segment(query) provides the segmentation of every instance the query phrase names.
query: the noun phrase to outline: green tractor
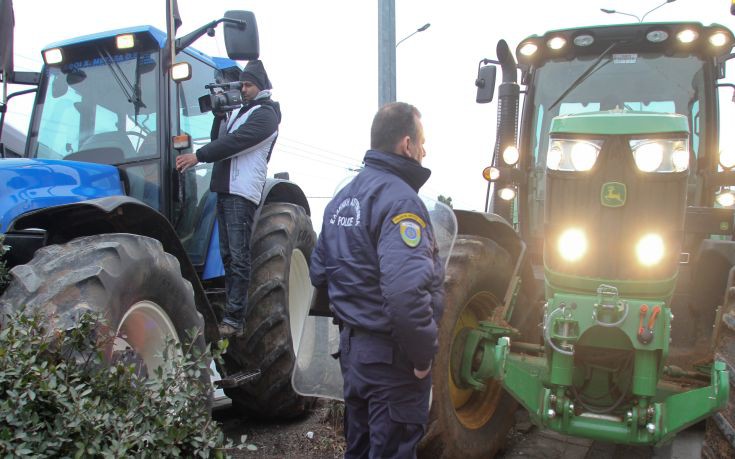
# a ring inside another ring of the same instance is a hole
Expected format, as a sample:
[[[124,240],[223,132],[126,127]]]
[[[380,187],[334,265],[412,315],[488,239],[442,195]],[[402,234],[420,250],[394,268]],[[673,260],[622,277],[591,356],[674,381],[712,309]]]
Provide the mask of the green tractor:
[[[444,457],[489,457],[503,446],[517,403],[527,410],[535,425],[568,435],[628,445],[659,445],[670,441],[680,431],[709,417],[704,452],[715,458],[735,456],[735,404],[730,398],[730,385],[735,376],[735,245],[732,241],[735,151],[719,150],[719,91],[732,84],[720,83],[735,40],[726,27],[689,22],[601,26],[553,31],[521,41],[516,52],[518,63],[503,40],[497,46],[498,61],[483,59],[479,65],[477,102],[486,103],[494,99],[496,68],[501,67],[503,80],[498,89],[498,135],[491,166],[487,168],[489,213],[455,211],[459,232],[446,270],[446,307],[440,328],[440,349],[433,366],[434,388],[430,422],[422,447],[423,454]],[[519,117],[520,93],[525,94]]]

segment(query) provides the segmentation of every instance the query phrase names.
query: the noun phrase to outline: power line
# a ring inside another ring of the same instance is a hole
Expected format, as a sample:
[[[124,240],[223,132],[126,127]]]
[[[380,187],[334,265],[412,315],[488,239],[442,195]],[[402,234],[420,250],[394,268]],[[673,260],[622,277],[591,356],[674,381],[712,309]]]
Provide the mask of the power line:
[[[279,140],[283,139],[287,142],[294,143],[306,148],[310,149],[315,150],[322,153],[327,156],[330,156],[340,158],[340,159],[345,158],[351,161],[354,161],[354,157],[340,153],[338,153],[319,147],[302,142],[297,140],[284,137],[279,137]]]

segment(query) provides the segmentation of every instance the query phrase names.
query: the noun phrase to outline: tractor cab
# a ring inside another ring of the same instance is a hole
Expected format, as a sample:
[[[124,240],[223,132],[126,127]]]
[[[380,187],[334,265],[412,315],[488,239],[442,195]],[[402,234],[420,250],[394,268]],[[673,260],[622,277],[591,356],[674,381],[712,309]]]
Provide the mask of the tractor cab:
[[[719,159],[717,79],[724,77],[724,64],[734,44],[732,33],[726,28],[715,25],[706,27],[696,23],[673,24],[643,24],[601,27],[593,31],[580,29],[550,32],[540,37],[530,37],[520,43],[516,52],[523,80],[529,88],[524,107],[520,149],[525,152],[520,167],[528,171],[528,182],[517,202],[521,229],[537,258],[543,253],[544,221],[554,198],[546,193],[547,179],[557,171],[568,176],[593,169],[597,161],[614,161],[620,168],[624,162],[632,166],[629,171],[645,187],[677,175],[685,176],[683,187],[675,193],[670,189],[654,193],[659,203],[678,201],[679,206],[712,206],[718,188],[716,176]],[[552,132],[553,124],[562,125],[566,122],[586,125],[586,132],[579,132],[579,138],[590,140],[571,151],[575,144],[560,141],[559,136],[574,137],[574,132]],[[599,137],[621,140],[617,161],[599,154],[603,146]],[[561,164],[556,163],[560,146],[569,155]],[[668,125],[673,115],[682,115],[677,128]],[[654,211],[648,217],[663,222]],[[644,196],[655,192],[651,190],[640,190]],[[575,122],[575,117],[585,117],[587,121]],[[626,131],[625,123],[636,128]],[[604,190],[596,190],[595,195],[604,194]],[[612,235],[601,236],[608,241]]]
[[[142,26],[77,38],[49,45],[42,52],[46,65],[41,80],[28,138],[26,156],[30,158],[114,165],[120,174],[124,192],[163,214],[173,225],[194,265],[200,267],[204,264],[214,224],[214,196],[208,193],[212,164],[201,164],[184,174],[179,174],[174,168],[175,156],[182,152],[193,151],[209,142],[213,118],[212,112],[200,109],[198,99],[207,93],[204,85],[238,80],[239,68],[235,60],[209,57],[191,48],[183,49],[176,58],[177,62],[189,64],[189,78],[182,81],[170,80],[166,63],[166,34],[150,26]],[[178,132],[188,134],[188,143],[183,149],[175,144],[172,135]]]

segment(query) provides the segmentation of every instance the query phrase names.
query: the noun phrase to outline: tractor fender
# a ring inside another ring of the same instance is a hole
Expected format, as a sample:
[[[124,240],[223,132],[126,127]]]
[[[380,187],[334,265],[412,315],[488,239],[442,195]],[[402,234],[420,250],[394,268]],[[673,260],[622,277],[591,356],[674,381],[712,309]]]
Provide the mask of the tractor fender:
[[[508,252],[514,261],[520,256],[524,245],[518,234],[508,222],[502,217],[496,214],[472,211],[460,210],[455,209],[454,212],[457,219],[458,229],[458,234],[465,234],[484,237],[494,241]]]
[[[296,184],[290,181],[281,179],[267,179],[263,190],[260,207],[273,202],[291,203],[303,207],[307,215],[311,215],[308,201],[302,189]]]
[[[11,223],[8,233],[27,229],[36,228],[46,230],[46,245],[64,243],[78,237],[107,233],[130,233],[149,237],[160,241],[165,251],[178,259],[183,277],[192,284],[197,308],[205,319],[205,338],[208,343],[218,339],[217,320],[197,274],[170,222],[161,214],[137,199],[126,196],[111,196],[35,210],[24,214]]]
[[[470,235],[484,237],[493,241],[508,252],[511,257],[515,273],[521,277],[528,299],[537,299],[542,289],[538,288],[530,263],[525,258],[526,245],[512,226],[504,218],[497,214],[454,209],[459,235]]]
[[[302,207],[308,216],[311,216],[308,201],[302,189],[296,184],[287,180],[270,178],[266,180],[262,194],[260,203],[253,220],[256,226],[263,207],[272,203],[291,203]],[[224,275],[224,267],[221,259],[218,234],[219,226],[215,220],[214,229],[210,237],[209,248],[207,253],[202,275],[203,280],[215,279]]]

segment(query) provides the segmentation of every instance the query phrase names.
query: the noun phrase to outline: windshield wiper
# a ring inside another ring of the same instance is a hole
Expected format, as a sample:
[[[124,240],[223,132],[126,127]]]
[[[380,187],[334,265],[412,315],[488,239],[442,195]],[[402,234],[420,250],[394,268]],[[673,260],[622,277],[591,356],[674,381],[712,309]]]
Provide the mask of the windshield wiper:
[[[617,44],[617,42],[613,42],[607,49],[602,52],[599,56],[572,84],[549,106],[548,110],[550,111],[573,90],[577,87],[592,74],[606,65],[609,61],[598,67],[598,65]]]
[[[145,106],[137,93],[137,88],[133,86],[117,62],[115,61],[107,50],[102,51],[98,49],[98,53],[110,70],[112,74],[128,101],[134,104],[137,113],[140,107],[145,107]]]

